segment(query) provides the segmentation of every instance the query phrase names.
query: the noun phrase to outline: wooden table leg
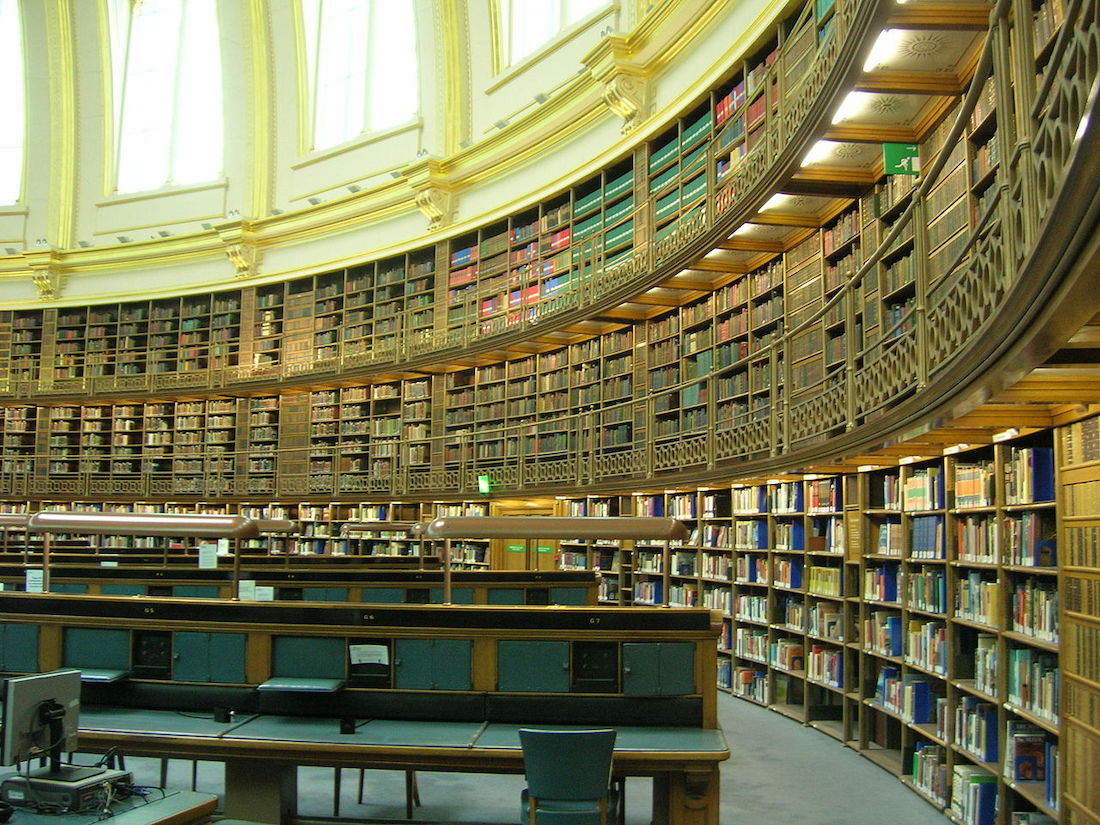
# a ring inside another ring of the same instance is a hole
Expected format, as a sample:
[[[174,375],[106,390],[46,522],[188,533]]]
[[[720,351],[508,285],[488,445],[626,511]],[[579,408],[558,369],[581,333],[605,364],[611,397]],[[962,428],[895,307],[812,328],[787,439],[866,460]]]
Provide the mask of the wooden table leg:
[[[240,759],[228,759],[225,764],[225,788],[224,813],[226,818],[234,818],[274,825],[288,825],[296,815],[297,787],[297,770],[295,765],[286,765],[264,760]]]
[[[719,787],[720,775],[718,766],[708,769],[671,772],[653,777],[653,808],[652,825],[719,825]]]

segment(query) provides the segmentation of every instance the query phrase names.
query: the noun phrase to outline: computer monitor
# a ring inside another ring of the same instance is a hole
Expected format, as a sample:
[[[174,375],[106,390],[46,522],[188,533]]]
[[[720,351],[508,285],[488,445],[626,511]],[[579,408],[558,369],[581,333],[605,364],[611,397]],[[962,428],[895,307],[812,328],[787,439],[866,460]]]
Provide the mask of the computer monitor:
[[[10,766],[39,757],[49,757],[49,772],[55,774],[62,773],[61,754],[65,751],[76,751],[81,683],[79,669],[64,669],[50,672],[6,679],[4,695],[2,740],[0,738],[0,765]]]

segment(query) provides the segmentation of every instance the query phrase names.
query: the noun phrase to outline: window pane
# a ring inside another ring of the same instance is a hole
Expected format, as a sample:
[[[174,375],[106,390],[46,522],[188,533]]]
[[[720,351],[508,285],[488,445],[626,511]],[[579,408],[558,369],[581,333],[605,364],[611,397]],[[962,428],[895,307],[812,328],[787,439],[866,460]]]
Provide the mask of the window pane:
[[[368,73],[371,85],[369,99],[367,128],[377,130],[405,123],[413,119],[419,110],[418,68],[417,63],[415,20],[412,0],[375,0],[371,22]]]
[[[349,140],[360,133],[364,125],[366,77],[366,39],[369,7],[364,0],[324,0],[321,9],[320,35],[314,82],[315,98],[314,148],[326,148]]]
[[[603,8],[609,5],[608,0],[564,0],[564,17],[563,24],[567,26],[578,21],[599,9]]]
[[[131,192],[158,187],[167,181],[176,65],[178,55],[181,8],[179,3],[160,2],[142,4],[133,10],[126,74],[124,82],[122,122],[119,151],[118,191]]]
[[[0,99],[5,100],[5,115],[0,120],[0,203],[13,204],[18,201],[21,193],[24,142],[25,138],[24,70],[22,47],[22,34],[18,0],[0,0]]]
[[[509,56],[511,63],[515,63],[536,50],[551,39],[560,29],[560,9],[559,0],[511,0]]]
[[[552,40],[564,29],[598,10],[611,6],[610,0],[498,0],[503,34],[508,40],[507,47],[509,64],[515,64]]]
[[[223,126],[220,61],[215,0],[159,0],[155,3],[143,3],[132,10],[121,99],[122,114],[119,141],[118,192],[132,192],[158,188],[168,183],[188,184],[216,178],[222,169]]]
[[[223,142],[222,79],[215,0],[190,0],[184,26],[178,78],[179,82],[178,100],[175,116],[174,161],[169,180],[175,183],[194,183],[216,179],[223,173]]]

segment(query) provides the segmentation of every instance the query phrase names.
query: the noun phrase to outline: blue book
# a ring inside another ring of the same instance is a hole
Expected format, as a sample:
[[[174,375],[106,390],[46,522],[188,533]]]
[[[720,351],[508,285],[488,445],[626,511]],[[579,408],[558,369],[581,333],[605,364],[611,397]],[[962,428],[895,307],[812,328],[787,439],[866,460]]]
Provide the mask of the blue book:
[[[996,809],[996,802],[997,786],[994,781],[976,783],[972,785],[976,798],[976,815],[973,821],[976,825],[994,825]]]

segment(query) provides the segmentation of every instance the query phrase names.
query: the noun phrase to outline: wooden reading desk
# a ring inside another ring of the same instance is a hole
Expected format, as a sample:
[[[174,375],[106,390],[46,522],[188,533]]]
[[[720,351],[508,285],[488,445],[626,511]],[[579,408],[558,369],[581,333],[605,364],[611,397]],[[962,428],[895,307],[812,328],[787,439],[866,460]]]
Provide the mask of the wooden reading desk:
[[[180,756],[225,761],[225,816],[274,823],[288,823],[296,814],[296,768],[300,765],[378,769],[399,769],[486,773],[523,773],[518,724],[375,719],[355,721],[354,733],[341,733],[338,720],[309,717],[253,715],[222,723],[168,711],[94,708],[82,712],[81,747],[100,751],[115,746],[131,754]],[[615,726],[618,733],[613,769],[616,776],[649,776],[654,778],[653,825],[700,825],[717,822],[718,764],[730,756],[722,730],[685,727]]]
[[[730,755],[717,721],[716,650],[721,618],[710,610],[631,607],[366,604],[307,602],[249,602],[178,598],[68,595],[0,591],[0,673],[29,673],[71,667],[82,670],[81,750],[117,748],[130,754],[220,760],[226,763],[226,816],[282,825],[295,816],[297,765],[467,772],[522,773],[519,727],[614,728],[620,731],[614,763],[616,776],[653,776],[655,825],[719,825],[719,764]]]

